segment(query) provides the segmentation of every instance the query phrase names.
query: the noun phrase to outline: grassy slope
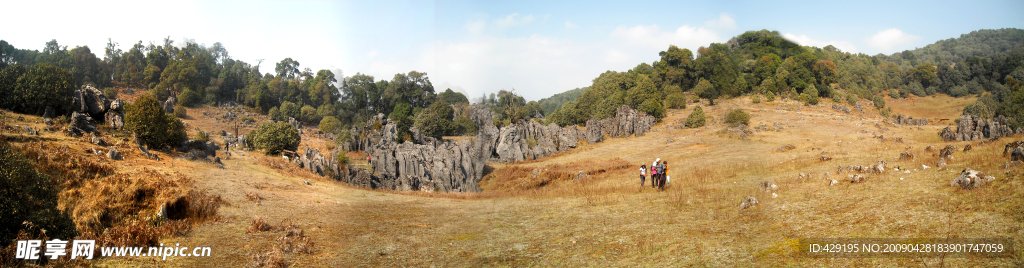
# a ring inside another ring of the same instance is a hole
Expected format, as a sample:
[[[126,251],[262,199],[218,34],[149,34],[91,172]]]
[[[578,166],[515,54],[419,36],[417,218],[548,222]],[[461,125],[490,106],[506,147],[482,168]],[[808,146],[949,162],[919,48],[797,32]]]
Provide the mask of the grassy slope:
[[[996,167],[1004,162],[1002,144],[1020,137],[976,147],[972,151],[955,153],[948,170],[920,169],[922,164],[934,167],[938,156],[923,150],[927,146],[945,147],[936,134],[946,124],[902,128],[883,124],[873,108],[850,115],[834,112],[828,103],[808,108],[787,100],[752,105],[748,98],[738,98],[704,110],[718,121],[730,107],[743,107],[752,114],[751,125],[780,123],[786,128],[779,132],[757,132],[742,141],[718,133],[724,126],[717,122],[700,129],[671,130],[665,127],[688,115],[693,106],[673,112],[655,131],[639,138],[615,138],[540,160],[507,165],[495,164],[496,170],[481,183],[487,191],[479,194],[400,193],[357,189],[309,175],[290,166],[280,167],[280,160],[251,153],[244,156],[237,154],[224,160],[227,170],[173,159],[174,169],[195,178],[196,187],[221,195],[229,204],[220,208],[221,220],[196,226],[187,236],[165,238],[162,242],[215,248],[211,258],[175,258],[163,261],[111,258],[100,260],[101,264],[153,264],[177,266],[240,266],[249,263],[253,254],[269,251],[284,232],[245,233],[253,217],[264,217],[276,227],[286,220],[298,224],[315,243],[316,253],[283,255],[293,266],[507,266],[693,266],[803,266],[980,265],[1019,266],[1021,255],[1014,259],[813,259],[797,257],[788,246],[797,238],[811,237],[1010,237],[1021,243],[1024,188],[1019,180],[1021,168],[1012,169],[1009,176]],[[942,96],[888,101],[894,112],[932,119],[955,118],[965,101]],[[614,158],[628,163],[628,167],[614,167],[580,181],[556,180],[541,188],[513,187],[532,180],[512,169],[595,170],[595,163],[612,163]],[[674,183],[663,192],[637,186],[636,167],[657,157],[669,161]],[[890,167],[884,175],[869,175],[866,183],[828,186],[825,173],[841,181],[847,174],[835,174],[838,165],[865,165],[887,159]],[[993,186],[971,191],[955,190],[948,183],[966,166],[997,176]],[[777,198],[757,190],[757,184],[767,179],[780,186]],[[740,211],[737,207],[744,196],[754,196],[763,202],[756,208]],[[897,156],[906,150],[918,156],[914,160],[896,161]],[[774,149],[792,143],[797,149],[781,153]],[[256,194],[264,198],[259,204],[248,199],[245,194]],[[797,180],[798,173],[814,174],[812,179]],[[871,138],[875,133],[885,135],[887,141]],[[820,161],[821,154],[833,157],[832,161]],[[902,137],[906,143],[894,143],[892,137]],[[962,148],[967,142],[954,143]]]

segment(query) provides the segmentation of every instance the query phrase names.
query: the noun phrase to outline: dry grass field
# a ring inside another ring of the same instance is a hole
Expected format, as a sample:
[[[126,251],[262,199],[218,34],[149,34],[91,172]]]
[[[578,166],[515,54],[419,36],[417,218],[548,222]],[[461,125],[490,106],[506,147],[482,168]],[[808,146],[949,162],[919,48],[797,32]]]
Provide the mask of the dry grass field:
[[[169,178],[176,183],[159,189],[152,202],[125,213],[153,215],[157,202],[199,191],[218,197],[216,215],[192,224],[188,230],[162,234],[159,243],[213,247],[211,258],[102,258],[90,264],[103,267],[142,266],[177,267],[241,267],[246,266],[341,267],[364,266],[382,267],[577,266],[655,267],[680,266],[743,267],[794,266],[922,266],[927,267],[1024,266],[1024,250],[1009,258],[803,258],[793,245],[801,238],[974,238],[1007,237],[1024,246],[1024,167],[1001,169],[1003,144],[1024,138],[1018,135],[980,146],[977,142],[942,142],[937,133],[955,119],[970,100],[939,96],[886,101],[894,113],[929,119],[933,124],[919,127],[889,125],[868,102],[862,112],[844,113],[832,109],[829,100],[812,107],[788,100],[752,104],[750,98],[735,98],[703,109],[709,117],[708,126],[695,129],[676,129],[695,106],[671,111],[647,136],[610,139],[537,160],[511,164],[492,163],[493,170],[480,182],[483,192],[470,194],[380,191],[355,188],[310,174],[275,157],[233,150],[230,157],[219,151],[225,170],[213,164],[174,158],[175,152],[161,152],[162,161],[148,161],[123,138],[119,147],[126,161],[97,160],[118,173],[140,178],[134,186],[113,183],[110,187],[137,187]],[[68,145],[70,153],[93,158],[87,138],[71,138],[52,132],[33,139],[5,127],[3,135],[15,146],[30,147],[37,143]],[[657,158],[668,161],[672,180],[664,192],[639,184],[638,167]],[[749,130],[763,123],[769,128],[739,137],[723,130],[726,111],[740,107],[751,115]],[[956,190],[949,183],[966,167],[997,177],[992,184],[973,190]],[[885,174],[867,174],[866,182],[852,183],[836,167],[873,164],[881,160],[888,162]],[[189,109],[189,126],[213,133],[229,127],[201,113],[224,113],[214,108]],[[970,152],[957,151],[945,169],[936,168],[937,152],[926,152],[927,145],[941,148],[948,144],[975,146]],[[4,118],[6,126],[23,125],[42,127],[38,117],[28,116],[17,122],[9,112]],[[325,149],[330,144],[307,134],[300,145]],[[755,196],[761,203],[750,209],[738,209],[742,198]],[[779,190],[767,193],[757,188],[765,180],[778,185]],[[897,160],[902,151],[916,155],[912,160]],[[796,149],[778,151],[787,144]],[[830,178],[841,182],[830,187]],[[590,175],[577,179],[579,171]],[[776,123],[784,129],[770,130]],[[222,144],[218,134],[210,137]]]

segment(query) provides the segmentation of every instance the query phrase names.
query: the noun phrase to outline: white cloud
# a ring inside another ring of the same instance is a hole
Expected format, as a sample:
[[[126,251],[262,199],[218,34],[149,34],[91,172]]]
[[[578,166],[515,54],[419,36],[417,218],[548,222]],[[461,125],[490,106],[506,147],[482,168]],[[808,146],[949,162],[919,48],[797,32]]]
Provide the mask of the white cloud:
[[[632,46],[639,48],[667,49],[669,45],[675,45],[682,48],[688,48],[694,51],[701,46],[706,46],[713,42],[721,42],[722,40],[715,31],[702,27],[699,28],[686,25],[681,26],[673,32],[664,32],[660,30],[659,26],[655,25],[647,26],[639,25],[632,27],[618,27],[611,33],[611,37],[623,41]],[[653,52],[653,55],[657,55],[658,50]],[[642,53],[649,53],[649,51],[645,51]]]
[[[480,21],[470,21],[465,24],[464,27],[466,29],[471,33],[478,34],[482,32],[486,25],[486,22],[482,20],[478,20]]]
[[[499,26],[504,27],[518,25],[527,24],[533,21],[534,17],[531,15],[522,16],[516,12],[505,17],[497,19],[494,23]]]
[[[572,23],[568,21],[565,21],[565,25],[564,23],[566,29],[574,29],[579,27],[579,26]]]
[[[828,45],[832,45],[842,51],[851,53],[855,54],[859,52],[852,43],[845,41],[824,41],[816,40],[811,38],[806,35],[797,35],[790,33],[785,33],[783,37],[800,45],[805,46],[812,46],[816,47],[823,48]]]
[[[735,20],[725,13],[721,13],[718,18],[713,19],[704,23],[707,27],[723,29],[736,29],[736,24]]]
[[[866,40],[866,43],[870,46],[879,50],[883,53],[888,53],[896,49],[910,45],[920,39],[921,37],[907,34],[896,28],[883,30],[873,35]]]

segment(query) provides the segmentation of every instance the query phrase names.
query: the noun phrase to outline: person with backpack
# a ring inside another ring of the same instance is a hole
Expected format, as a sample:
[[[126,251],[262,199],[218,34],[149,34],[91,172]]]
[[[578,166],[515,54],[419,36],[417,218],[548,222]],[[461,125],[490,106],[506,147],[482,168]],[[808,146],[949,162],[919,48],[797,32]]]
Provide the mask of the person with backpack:
[[[644,185],[645,181],[646,169],[646,165],[642,164],[640,168],[640,173],[641,187]]]
[[[671,181],[668,180],[670,179],[669,174],[669,168],[667,164],[667,161],[663,161],[664,169],[665,183],[663,184],[667,184]]]

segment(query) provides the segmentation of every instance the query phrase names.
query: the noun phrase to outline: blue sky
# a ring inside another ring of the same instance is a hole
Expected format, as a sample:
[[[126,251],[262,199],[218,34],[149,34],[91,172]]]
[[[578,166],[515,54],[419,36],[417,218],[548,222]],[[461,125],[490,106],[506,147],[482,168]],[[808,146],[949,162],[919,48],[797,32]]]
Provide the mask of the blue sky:
[[[922,46],[980,29],[1024,28],[1024,1],[978,1],[964,2],[922,1],[786,1],[782,2],[742,1],[686,2],[678,1],[589,1],[585,2],[513,1],[193,1],[150,2],[140,1],[20,1],[5,4],[7,11],[0,19],[0,37],[18,48],[41,49],[51,38],[68,47],[88,45],[100,58],[109,37],[125,51],[136,41],[159,43],[168,35],[179,44],[186,38],[201,44],[223,43],[232,58],[252,63],[264,58],[261,71],[273,71],[273,64],[289,56],[312,70],[330,69],[348,76],[362,72],[378,79],[391,79],[396,73],[414,70],[427,72],[438,93],[449,87],[466,92],[471,98],[502,89],[513,89],[531,101],[574,88],[588,86],[594,78],[606,70],[625,71],[642,62],[650,63],[658,59],[657,53],[672,44],[694,50],[713,42],[723,42],[747,30],[774,29],[797,43],[821,47],[831,43],[844,51],[869,54],[890,53]]]

